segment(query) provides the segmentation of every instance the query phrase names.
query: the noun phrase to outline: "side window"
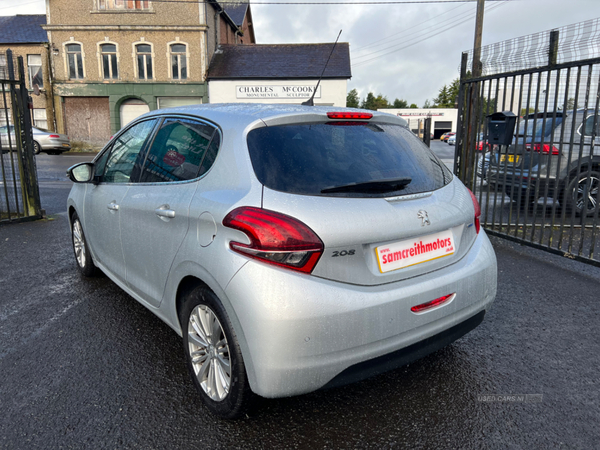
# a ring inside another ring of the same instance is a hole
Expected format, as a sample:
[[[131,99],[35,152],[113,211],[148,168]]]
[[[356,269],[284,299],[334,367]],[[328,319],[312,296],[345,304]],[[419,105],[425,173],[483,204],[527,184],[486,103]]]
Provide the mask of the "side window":
[[[203,162],[212,152],[216,153],[212,146],[213,136],[218,136],[218,133],[214,127],[205,123],[193,120],[177,118],[165,119],[157,133],[145,163],[140,182],[162,182],[183,181],[195,178],[200,175],[200,168],[204,166]]]
[[[594,135],[596,136],[600,135],[600,117],[596,118],[596,115],[591,115],[585,120],[582,128],[580,132],[582,134],[585,136],[590,136]],[[593,132],[594,128],[594,121],[596,121],[596,129],[595,133]]]
[[[115,183],[127,183],[137,181],[143,161],[144,155],[143,150],[157,121],[158,120],[154,119],[138,123],[119,136],[115,141],[106,162],[102,182]]]
[[[217,153],[219,149],[220,143],[220,136],[219,132],[216,132],[213,138],[200,167],[199,176],[207,172],[213,164],[216,158]]]

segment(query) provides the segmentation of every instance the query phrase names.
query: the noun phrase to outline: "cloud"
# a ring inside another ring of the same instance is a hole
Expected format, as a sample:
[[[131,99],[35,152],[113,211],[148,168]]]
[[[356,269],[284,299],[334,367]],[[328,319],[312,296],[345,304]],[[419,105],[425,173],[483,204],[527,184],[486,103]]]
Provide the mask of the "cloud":
[[[349,89],[356,88],[363,98],[368,92],[381,93],[392,101],[396,97],[421,106],[425,100],[437,96],[440,88],[459,76],[461,53],[473,47],[475,2],[460,3],[372,5],[252,5],[255,32],[258,43],[303,43],[334,42],[339,30],[344,29],[340,41],[350,43],[353,76],[348,85]],[[505,2],[487,1],[484,17],[483,40],[484,45],[600,17],[600,0],[522,0]],[[44,0],[33,1],[4,0],[0,14],[44,14]],[[364,64],[359,63],[375,56],[379,57]],[[374,53],[386,47],[391,47],[380,53]]]

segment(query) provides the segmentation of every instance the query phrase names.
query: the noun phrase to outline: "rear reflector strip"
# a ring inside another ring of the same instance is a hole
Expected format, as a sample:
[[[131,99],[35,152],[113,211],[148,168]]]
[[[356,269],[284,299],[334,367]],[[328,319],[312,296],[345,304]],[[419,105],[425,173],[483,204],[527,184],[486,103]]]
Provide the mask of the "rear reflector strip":
[[[418,305],[411,307],[411,311],[415,313],[420,313],[440,306],[444,304],[450,303],[455,297],[457,293],[453,293],[448,295],[438,298],[429,302]]]

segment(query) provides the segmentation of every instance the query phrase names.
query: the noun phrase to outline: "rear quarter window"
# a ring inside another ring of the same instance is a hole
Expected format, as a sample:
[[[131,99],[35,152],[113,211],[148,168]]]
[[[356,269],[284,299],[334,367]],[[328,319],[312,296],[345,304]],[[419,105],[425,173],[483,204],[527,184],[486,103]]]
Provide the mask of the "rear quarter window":
[[[264,127],[248,132],[247,142],[254,170],[259,181],[270,189],[293,194],[353,197],[384,197],[413,194],[436,190],[451,182],[452,174],[438,158],[407,128],[397,125],[357,122],[331,122],[327,123],[298,124]],[[364,192],[340,192],[323,194],[322,191],[333,187],[406,178],[412,180],[401,190],[382,193]]]

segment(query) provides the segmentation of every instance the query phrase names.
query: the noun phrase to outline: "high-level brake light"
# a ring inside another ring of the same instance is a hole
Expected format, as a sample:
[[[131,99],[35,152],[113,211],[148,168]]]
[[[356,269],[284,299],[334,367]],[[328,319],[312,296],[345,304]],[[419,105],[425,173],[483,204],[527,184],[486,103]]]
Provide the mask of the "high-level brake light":
[[[327,115],[329,119],[371,119],[374,115],[370,113],[354,112],[328,112]]]

